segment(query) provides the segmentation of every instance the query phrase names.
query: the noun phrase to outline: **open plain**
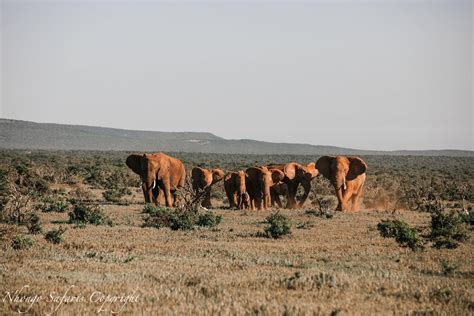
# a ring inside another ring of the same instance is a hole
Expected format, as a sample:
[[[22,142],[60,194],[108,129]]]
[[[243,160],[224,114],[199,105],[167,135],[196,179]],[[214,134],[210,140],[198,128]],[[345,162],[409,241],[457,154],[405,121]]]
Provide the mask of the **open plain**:
[[[229,210],[221,182],[215,185],[213,192],[214,213],[222,216],[222,222],[214,228],[198,227],[192,230],[173,230],[166,228],[143,227],[144,204],[138,178],[123,163],[126,153],[2,151],[2,167],[13,179],[23,172],[47,182],[44,195],[32,197],[27,209],[36,209],[43,233],[61,227],[66,228],[61,243],[49,243],[42,234],[30,234],[24,225],[1,224],[0,290],[2,294],[1,313],[6,315],[21,312],[32,314],[108,314],[115,312],[126,314],[212,314],[289,315],[311,314],[332,315],[371,314],[461,315],[474,313],[474,258],[472,230],[468,232],[470,238],[453,249],[437,249],[427,240],[423,251],[416,251],[401,246],[392,238],[381,238],[376,225],[386,219],[400,219],[417,230],[422,237],[430,233],[430,213],[410,208],[414,199],[433,194],[440,197],[448,208],[472,207],[472,192],[461,188],[473,186],[473,158],[364,156],[369,166],[362,210],[354,213],[331,212],[329,217],[317,212],[325,204],[332,210],[335,200],[328,182],[318,177],[313,182],[312,193],[304,208],[295,210],[281,209],[279,213],[288,217],[291,223],[291,234],[278,239],[263,237],[266,217],[274,211]],[[178,154],[188,169],[199,163],[204,166],[235,170],[256,164],[294,160],[304,162],[318,159],[310,156],[275,156]],[[99,207],[114,224],[110,225],[75,225],[69,223],[70,204],[63,212],[45,211],[45,201],[53,199],[65,201],[76,195],[87,196],[87,203]],[[108,190],[111,183],[120,183],[130,191],[115,201],[108,201],[103,193]],[[27,236],[34,243],[26,249],[13,249],[11,240],[17,233]],[[16,291],[27,302],[11,300]]]

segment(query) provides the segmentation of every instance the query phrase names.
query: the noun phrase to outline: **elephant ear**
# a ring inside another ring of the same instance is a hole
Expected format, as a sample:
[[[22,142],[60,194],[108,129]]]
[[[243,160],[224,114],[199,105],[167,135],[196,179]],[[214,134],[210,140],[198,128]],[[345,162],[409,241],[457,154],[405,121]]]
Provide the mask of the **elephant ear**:
[[[213,177],[212,184],[213,184],[218,182],[224,178],[224,172],[222,170],[218,169],[213,169],[212,172],[212,179]]]
[[[292,162],[285,165],[284,170],[285,175],[289,180],[293,180],[296,177],[298,169],[298,164],[294,162]]]
[[[271,172],[272,176],[272,180],[274,184],[276,184],[280,182],[284,179],[285,175],[286,174],[282,171],[277,169],[270,169],[269,171]]]
[[[126,160],[126,165],[135,173],[141,176],[142,174],[141,164],[141,160],[143,156],[138,154],[132,154],[128,156]]]
[[[308,163],[306,167],[306,171],[311,175],[311,179],[317,176],[318,174],[318,169],[316,167],[315,163],[311,162],[312,163]]]
[[[366,169],[367,169],[367,165],[361,158],[357,157],[349,157],[350,164],[349,169],[349,171],[347,175],[347,180],[353,180],[358,176],[364,173],[365,173]]]
[[[202,168],[198,167],[194,167],[191,171],[191,175],[192,179],[201,181],[200,180],[204,177],[204,170]]]
[[[320,158],[319,158],[316,163],[316,167],[319,173],[321,173],[325,178],[330,179],[331,177],[331,172],[332,174],[331,167],[332,162],[335,158],[336,157],[328,156],[324,156]]]

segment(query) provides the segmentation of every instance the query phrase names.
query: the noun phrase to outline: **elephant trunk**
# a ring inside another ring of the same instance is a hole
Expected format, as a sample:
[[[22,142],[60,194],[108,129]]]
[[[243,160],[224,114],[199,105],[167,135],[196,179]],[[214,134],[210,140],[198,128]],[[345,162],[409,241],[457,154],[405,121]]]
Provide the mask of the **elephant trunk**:
[[[311,189],[311,185],[310,182],[302,182],[302,185],[304,190],[304,194],[301,198],[299,203],[299,207],[302,207],[305,202],[307,199],[309,195]]]
[[[264,185],[263,200],[264,198],[264,209],[268,209],[271,205],[271,201],[270,186],[271,185],[268,184]]]
[[[345,175],[341,175],[343,176],[339,176],[335,177],[334,185],[336,192],[336,193],[338,200],[338,209],[342,211],[346,210],[346,205],[345,201],[344,194],[347,188]]]
[[[156,180],[157,179],[149,177],[151,178],[147,178],[144,183],[145,191],[144,189],[145,199],[148,204],[154,201],[153,190],[155,189],[156,185]]]
[[[147,186],[145,181],[143,181],[142,184],[142,190],[144,195],[145,203],[149,203],[151,202],[150,197],[150,195],[148,193]]]

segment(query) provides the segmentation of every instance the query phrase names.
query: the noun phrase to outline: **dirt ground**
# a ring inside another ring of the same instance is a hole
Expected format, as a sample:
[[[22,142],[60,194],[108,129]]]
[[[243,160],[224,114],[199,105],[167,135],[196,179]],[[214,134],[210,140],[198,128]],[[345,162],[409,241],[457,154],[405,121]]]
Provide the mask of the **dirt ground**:
[[[356,213],[336,213],[333,218],[323,218],[305,214],[303,210],[281,210],[282,214],[289,216],[293,223],[291,236],[276,240],[260,237],[268,211],[236,211],[216,209],[216,213],[223,216],[223,222],[215,229],[200,228],[193,231],[173,231],[169,229],[143,228],[139,190],[134,193],[134,205],[103,205],[104,212],[116,223],[113,227],[88,225],[84,228],[75,228],[67,223],[68,213],[40,213],[44,231],[60,226],[67,227],[62,244],[54,245],[47,242],[41,234],[32,237],[35,242],[31,249],[17,251],[7,247],[0,259],[0,286],[2,293],[1,313],[6,315],[24,312],[31,314],[149,314],[161,315],[182,314],[239,314],[278,315],[429,314],[463,315],[474,313],[474,265],[473,238],[453,250],[439,250],[429,247],[421,253],[401,247],[392,239],[381,238],[375,226],[383,219],[401,219],[416,227],[429,226],[429,214],[409,211],[360,211]],[[442,270],[443,262],[455,267],[454,273],[447,275]]]

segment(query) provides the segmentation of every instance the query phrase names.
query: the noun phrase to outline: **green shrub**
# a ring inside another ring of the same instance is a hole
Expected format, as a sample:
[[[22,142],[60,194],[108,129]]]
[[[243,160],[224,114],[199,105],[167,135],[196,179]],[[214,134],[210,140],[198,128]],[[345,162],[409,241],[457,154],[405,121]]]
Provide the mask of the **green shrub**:
[[[403,246],[407,246],[415,251],[423,249],[422,241],[419,236],[416,230],[412,228],[406,223],[402,221],[396,220],[382,220],[377,226],[381,236],[385,238],[394,238],[399,244]]]
[[[202,214],[199,214],[198,217],[196,224],[199,226],[208,227],[212,228],[220,224],[222,220],[222,216],[214,214],[213,212],[209,211]]]
[[[143,226],[146,227],[156,227],[154,228],[170,227],[172,209],[156,206],[150,205],[152,204],[147,204],[142,211],[144,213],[149,215],[144,218],[144,222]]]
[[[456,271],[460,266],[460,264],[452,264],[447,261],[443,260],[440,262],[440,266],[442,274],[446,276],[450,276],[454,275]]]
[[[61,226],[57,229],[54,229],[47,232],[44,236],[47,241],[54,244],[58,244],[63,241],[63,235],[66,230],[67,229],[63,228]]]
[[[267,225],[264,230],[265,235],[270,238],[276,238],[274,239],[280,238],[285,235],[291,234],[291,225],[289,220],[286,216],[282,215],[277,212],[270,215],[266,218],[266,223]]]
[[[121,201],[122,197],[125,195],[130,193],[130,191],[125,187],[112,187],[103,192],[102,194],[105,200],[116,203]]]
[[[47,211],[50,212],[57,212],[62,213],[66,211],[68,207],[68,203],[66,201],[58,200],[60,201],[55,201],[50,204]]]
[[[78,225],[79,226],[87,224],[100,225],[107,225],[111,226],[113,225],[112,221],[108,218],[98,206],[90,206],[83,203],[75,203],[73,206],[73,210],[69,212],[69,223]]]
[[[176,210],[170,213],[170,218],[169,227],[173,230],[192,230],[196,224],[197,218],[197,214],[192,212],[188,212],[180,210]]]
[[[434,248],[448,248],[450,249],[457,248],[459,242],[467,240],[469,236],[468,235],[463,225],[463,218],[458,214],[451,212],[447,212],[442,210],[438,210],[431,214],[431,238],[434,242]]]
[[[222,217],[211,212],[207,212],[203,214],[199,214],[182,209],[174,209],[157,206],[153,206],[148,204],[144,208],[142,212],[149,215],[144,218],[144,227],[153,227],[157,228],[168,227],[173,230],[192,230],[196,225],[200,226],[213,227],[217,226],[222,221]]]
[[[13,249],[18,250],[30,248],[33,244],[33,240],[26,236],[21,234],[18,234],[13,237],[11,245]]]
[[[29,233],[34,234],[38,234],[42,232],[42,228],[40,223],[38,214],[34,213],[36,212],[31,212],[31,213],[27,215],[26,223],[26,227],[28,228]]]
[[[474,209],[470,208],[467,212],[468,213],[462,213],[460,216],[461,220],[465,223],[470,226],[474,226]]]

